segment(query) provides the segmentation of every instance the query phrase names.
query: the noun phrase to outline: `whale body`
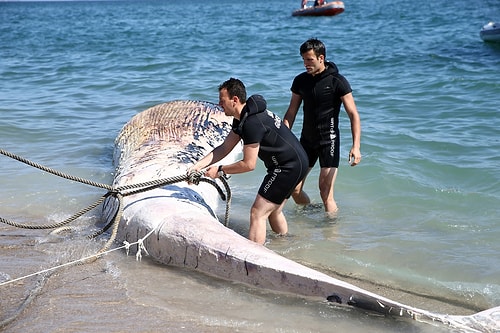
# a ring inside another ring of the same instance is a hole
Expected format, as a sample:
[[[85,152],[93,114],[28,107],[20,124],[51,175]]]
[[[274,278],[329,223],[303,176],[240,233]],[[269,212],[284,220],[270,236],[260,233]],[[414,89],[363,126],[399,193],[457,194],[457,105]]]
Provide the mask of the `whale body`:
[[[215,212],[220,201],[217,189],[210,184],[202,182],[196,185],[183,181],[174,184],[123,197],[123,214],[117,230],[117,240],[132,243],[145,237],[143,244],[148,253],[154,260],[164,264],[185,267],[220,278],[270,290],[326,299],[342,306],[352,306],[387,315],[434,323],[439,323],[473,332],[500,332],[500,306],[468,316],[443,315],[405,305],[330,276],[286,258],[263,246],[251,241],[227,227],[219,220]],[[113,186],[117,187],[159,179],[186,173],[187,167],[208,153],[222,142],[231,128],[232,118],[227,117],[219,107],[207,102],[178,100],[157,105],[135,115],[122,129],[115,141],[114,162],[116,169]],[[117,209],[117,201],[109,199],[105,204],[104,215],[108,220]],[[226,162],[235,161],[241,151],[240,145],[226,158]]]

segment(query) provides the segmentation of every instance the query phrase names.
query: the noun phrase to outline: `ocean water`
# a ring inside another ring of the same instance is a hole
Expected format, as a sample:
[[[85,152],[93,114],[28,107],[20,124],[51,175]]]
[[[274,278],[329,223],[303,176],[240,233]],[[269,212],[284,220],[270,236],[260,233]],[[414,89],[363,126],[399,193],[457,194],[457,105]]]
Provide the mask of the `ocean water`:
[[[458,0],[419,2],[409,0],[345,1],[345,12],[335,17],[291,17],[291,12],[299,6],[299,1],[166,0],[162,1],[0,2],[0,148],[62,172],[104,183],[111,183],[113,176],[112,154],[115,135],[133,115],[155,104],[177,99],[217,101],[217,86],[231,76],[244,80],[249,93],[264,94],[270,110],[282,116],[288,107],[291,81],[303,68],[298,48],[309,37],[320,37],[327,45],[327,58],[335,62],[351,83],[362,122],[362,164],[353,168],[346,163],[350,144],[349,121],[344,111],[341,116],[342,158],[334,195],[341,209],[337,220],[326,220],[321,208],[298,209],[291,201],[286,207],[290,236],[279,240],[269,235],[268,247],[287,257],[360,283],[375,292],[383,289],[404,303],[436,312],[465,314],[500,305],[500,102],[500,44],[485,43],[478,37],[481,26],[492,20],[500,21],[500,6],[497,0],[470,1]],[[4,332],[38,331],[55,332],[367,332],[448,332],[448,328],[380,317],[351,309],[333,307],[326,302],[270,292],[222,281],[188,270],[158,265],[145,257],[140,262],[120,249],[91,264],[56,269],[44,278],[37,274],[15,283],[1,285],[0,322]],[[55,177],[0,155],[0,217],[24,223],[48,223],[64,219],[102,196],[104,191]],[[0,224],[0,283],[21,277],[94,253],[103,244],[77,236],[49,236],[46,230],[26,230]],[[255,172],[232,177],[231,227],[245,235],[248,228],[247,214],[263,172],[261,165]],[[318,205],[317,167],[309,177],[305,188]],[[75,223],[83,229],[99,221],[100,212],[96,209]]]

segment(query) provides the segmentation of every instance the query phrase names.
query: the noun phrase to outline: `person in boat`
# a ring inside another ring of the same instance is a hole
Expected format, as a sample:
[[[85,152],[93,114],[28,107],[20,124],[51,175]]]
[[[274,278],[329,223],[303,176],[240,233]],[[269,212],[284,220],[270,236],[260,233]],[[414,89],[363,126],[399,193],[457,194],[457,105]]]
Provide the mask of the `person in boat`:
[[[303,120],[300,141],[308,155],[309,161],[309,172],[319,159],[320,166],[319,183],[320,195],[328,215],[335,217],[338,209],[334,196],[334,186],[339,165],[340,156],[339,152],[340,148],[339,115],[342,104],[350,120],[352,139],[352,144],[349,154],[349,163],[354,166],[361,162],[360,146],[361,134],[361,123],[350,85],[346,78],[340,74],[336,65],[332,62],[326,61],[326,47],[320,40],[312,38],[303,43],[300,47],[300,52],[306,71],[296,76],[293,81],[291,88],[292,96],[284,118],[284,124],[292,129],[299,109],[303,101]],[[291,195],[297,205],[306,205],[310,203],[310,199],[303,189],[305,177]]]
[[[301,6],[304,10],[307,6],[307,4],[308,0],[302,0],[302,5]]]
[[[320,6],[324,4],[324,0],[315,0],[314,7]]]
[[[232,131],[228,134],[223,143],[193,165],[187,172],[199,171],[206,168],[205,175],[211,178],[223,177],[227,174],[236,174],[248,172],[255,169],[258,156],[264,162],[267,172],[261,184],[251,208],[250,215],[249,239],[260,244],[264,244],[266,239],[266,227],[268,219],[273,231],[281,236],[288,232],[288,227],[286,219],[283,213],[283,207],[296,186],[305,176],[308,170],[308,158],[298,139],[277,115],[268,110],[265,99],[259,95],[253,95],[246,99],[246,89],[242,81],[233,77],[219,85],[219,104],[226,115],[233,117]],[[223,165],[215,165],[232,151],[232,149],[243,139],[243,156],[241,160],[231,164]]]

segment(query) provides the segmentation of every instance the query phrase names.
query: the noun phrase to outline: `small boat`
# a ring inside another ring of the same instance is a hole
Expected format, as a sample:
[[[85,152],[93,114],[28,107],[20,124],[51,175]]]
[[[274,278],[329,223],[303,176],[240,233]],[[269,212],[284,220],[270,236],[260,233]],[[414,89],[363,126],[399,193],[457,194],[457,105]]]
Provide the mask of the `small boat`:
[[[334,16],[340,14],[344,11],[344,3],[341,1],[333,1],[323,4],[314,6],[314,5],[310,6],[306,5],[302,8],[292,12],[292,16]],[[307,3],[311,1],[307,1]]]
[[[114,219],[115,212],[121,212],[121,221],[115,228],[117,241],[140,244],[129,249],[137,254],[144,249],[156,262],[182,267],[215,277],[264,289],[327,300],[339,306],[354,307],[390,316],[446,325],[459,328],[470,328],[472,332],[500,332],[500,306],[468,316],[459,316],[438,314],[402,304],[333,277],[282,256],[262,245],[253,242],[229,228],[219,221],[215,212],[218,200],[218,191],[211,183],[201,182],[197,185],[181,181],[169,185],[123,196],[121,200],[109,197],[104,206],[104,220]],[[119,188],[185,174],[188,166],[220,144],[231,129],[232,118],[226,116],[216,104],[194,101],[173,101],[154,106],[134,116],[122,129],[115,141],[114,162],[116,169],[113,186]],[[223,163],[235,161],[242,149],[239,144]]]
[[[493,22],[489,22],[488,24],[484,25],[480,31],[480,36],[483,41],[494,42],[500,42],[500,24]]]

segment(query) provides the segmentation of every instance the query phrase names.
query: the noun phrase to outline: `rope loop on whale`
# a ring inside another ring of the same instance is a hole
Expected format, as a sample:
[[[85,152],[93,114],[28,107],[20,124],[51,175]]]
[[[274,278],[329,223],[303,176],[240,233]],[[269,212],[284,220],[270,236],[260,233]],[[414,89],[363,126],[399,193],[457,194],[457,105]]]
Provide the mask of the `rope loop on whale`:
[[[53,234],[68,230],[72,230],[72,227],[66,226],[70,223],[99,206],[110,197],[114,197],[118,202],[118,208],[113,217],[104,227],[88,236],[88,238],[93,239],[107,231],[109,228],[113,227],[110,237],[105,244],[97,253],[93,260],[97,259],[100,255],[108,250],[116,239],[118,228],[123,212],[123,197],[130,195],[148,191],[153,189],[180,182],[186,181],[197,185],[201,182],[205,182],[214,186],[217,190],[222,200],[226,202],[225,220],[224,225],[228,226],[231,195],[230,187],[225,179],[220,179],[226,191],[226,195],[214,180],[203,177],[203,172],[194,172],[184,175],[174,176],[169,178],[154,180],[136,184],[132,184],[115,187],[66,174],[31,161],[22,157],[4,150],[0,148],[0,153],[6,156],[56,176],[95,187],[106,189],[108,192],[102,196],[94,203],[76,213],[63,221],[59,222],[39,225],[19,223],[0,217],[0,222],[14,227],[28,229],[55,229],[50,233]]]

